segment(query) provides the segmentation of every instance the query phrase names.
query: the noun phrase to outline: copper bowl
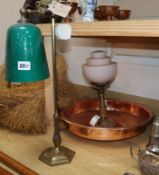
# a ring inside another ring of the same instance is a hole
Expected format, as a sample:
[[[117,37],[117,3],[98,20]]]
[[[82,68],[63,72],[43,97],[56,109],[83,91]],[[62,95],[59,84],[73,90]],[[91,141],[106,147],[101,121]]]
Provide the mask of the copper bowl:
[[[113,18],[114,17],[115,17],[118,11],[119,7],[120,6],[110,5],[100,5],[102,6],[98,6],[99,10],[101,13],[104,19],[108,20],[112,20]]]
[[[108,141],[120,140],[130,138],[140,134],[145,130],[147,125],[152,121],[153,117],[153,113],[149,110],[141,105],[135,104],[113,99],[105,99],[105,103],[107,104],[107,118],[113,120],[116,124],[116,126],[112,128],[108,128],[99,126],[90,126],[89,123],[92,117],[97,114],[100,115],[99,112],[99,100],[89,100],[78,102],[71,108],[70,109],[61,111],[60,115],[62,120],[63,120],[66,125],[67,130],[76,135],[82,137],[89,139],[95,140]]]
[[[128,19],[130,17],[131,11],[129,10],[125,10],[119,9],[115,17],[120,20]]]

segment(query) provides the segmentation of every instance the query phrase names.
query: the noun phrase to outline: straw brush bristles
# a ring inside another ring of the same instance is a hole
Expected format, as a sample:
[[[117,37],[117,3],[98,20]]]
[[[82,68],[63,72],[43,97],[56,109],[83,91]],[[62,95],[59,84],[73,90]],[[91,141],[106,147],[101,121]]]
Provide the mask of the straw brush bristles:
[[[39,133],[45,133],[47,128],[47,123],[45,111],[45,107],[44,88],[44,83],[27,84],[19,86],[12,86],[11,88],[7,88],[5,82],[2,82],[2,77],[0,77],[2,84],[6,86],[1,86],[0,91],[0,125],[2,128],[6,128],[10,130],[11,131],[19,132],[27,134],[28,133],[36,134]]]

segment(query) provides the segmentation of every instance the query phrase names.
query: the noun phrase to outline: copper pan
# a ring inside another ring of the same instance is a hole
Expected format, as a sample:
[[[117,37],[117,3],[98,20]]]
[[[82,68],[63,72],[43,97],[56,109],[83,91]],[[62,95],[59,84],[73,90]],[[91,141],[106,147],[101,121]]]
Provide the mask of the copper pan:
[[[105,103],[107,104],[107,117],[113,120],[116,124],[116,126],[112,128],[106,128],[98,126],[91,127],[89,124],[90,119],[96,114],[99,114],[99,100],[87,100],[78,102],[71,108],[67,110],[62,110],[60,113],[61,119],[65,122],[67,130],[76,135],[85,138],[95,140],[108,141],[112,141],[125,139],[133,137],[138,135],[142,133],[150,123],[152,121],[153,117],[153,113],[148,109],[140,105],[136,104],[129,103],[127,102],[114,99],[105,99]]]

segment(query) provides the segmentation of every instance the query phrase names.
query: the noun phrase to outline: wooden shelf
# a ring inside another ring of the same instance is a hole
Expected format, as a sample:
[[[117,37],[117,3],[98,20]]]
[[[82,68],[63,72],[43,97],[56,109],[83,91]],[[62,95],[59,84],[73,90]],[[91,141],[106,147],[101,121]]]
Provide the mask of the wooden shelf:
[[[159,21],[158,19],[154,19],[152,20],[134,20],[112,21],[92,22],[79,22],[69,23],[72,27],[72,36],[79,37],[86,37],[84,36],[91,37],[97,37],[95,36],[101,37],[105,36],[105,37],[109,36],[113,36],[124,37],[124,36],[129,37],[159,37]],[[38,25],[41,30],[43,35],[46,36],[50,36],[51,34],[51,24],[42,24]]]

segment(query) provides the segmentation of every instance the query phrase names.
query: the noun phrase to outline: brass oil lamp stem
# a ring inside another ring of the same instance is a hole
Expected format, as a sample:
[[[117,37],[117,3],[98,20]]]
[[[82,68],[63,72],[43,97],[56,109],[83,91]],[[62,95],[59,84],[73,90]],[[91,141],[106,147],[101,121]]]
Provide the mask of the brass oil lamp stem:
[[[107,83],[103,84],[96,84],[97,89],[99,98],[99,111],[101,119],[98,121],[97,125],[103,127],[112,128],[110,127],[115,127],[116,125],[116,123],[110,119],[108,117],[108,111],[106,109],[105,99],[104,97],[105,89],[108,88],[109,84],[110,83]]]
[[[99,103],[100,117],[101,115],[102,119],[103,121],[106,117],[106,107],[104,97],[105,85],[101,85],[103,86],[98,86],[97,89],[98,89]]]

